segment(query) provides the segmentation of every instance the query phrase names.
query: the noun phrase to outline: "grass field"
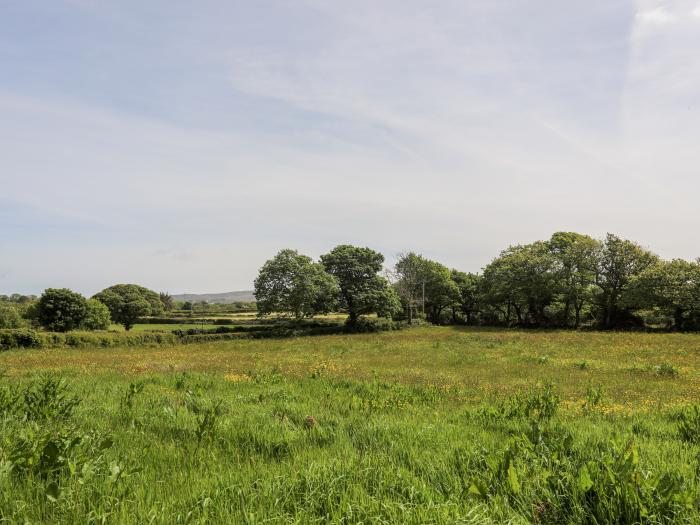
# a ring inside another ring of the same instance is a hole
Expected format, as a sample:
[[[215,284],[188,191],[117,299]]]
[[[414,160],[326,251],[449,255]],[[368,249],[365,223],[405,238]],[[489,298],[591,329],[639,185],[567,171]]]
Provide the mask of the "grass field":
[[[0,521],[25,523],[700,523],[700,413],[691,408],[700,398],[700,335],[514,331],[433,327],[367,335],[233,341],[165,347],[15,351],[0,353],[0,369],[6,372],[0,387]]]

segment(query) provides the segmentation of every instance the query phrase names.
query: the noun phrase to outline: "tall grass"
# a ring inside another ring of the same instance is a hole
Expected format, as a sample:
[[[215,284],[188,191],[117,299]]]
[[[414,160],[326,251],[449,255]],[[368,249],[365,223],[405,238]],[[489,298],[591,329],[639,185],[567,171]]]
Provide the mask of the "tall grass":
[[[12,523],[397,523],[700,523],[698,419],[694,399],[697,336],[514,332],[422,329],[388,334],[229,342],[174,347],[13,351],[0,354],[0,364],[7,372],[0,380],[0,519]],[[655,366],[671,365],[678,374],[658,374]]]

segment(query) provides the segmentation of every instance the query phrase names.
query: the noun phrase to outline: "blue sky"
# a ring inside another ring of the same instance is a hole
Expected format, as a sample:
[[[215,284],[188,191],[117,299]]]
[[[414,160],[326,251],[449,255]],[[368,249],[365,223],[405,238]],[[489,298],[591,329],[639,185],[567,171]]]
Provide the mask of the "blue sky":
[[[574,230],[600,237],[610,231],[636,240],[665,257],[700,257],[698,198],[700,191],[700,0],[654,1],[595,0],[584,2],[480,0],[470,1],[198,1],[25,0],[0,4],[0,293],[39,292],[48,286],[65,286],[90,294],[116,282],[135,282],[172,293],[249,289],[259,266],[279,249],[291,246],[315,257],[340,243],[364,244],[384,252],[390,262],[397,253],[413,249],[459,269],[478,271],[505,246],[548,237],[553,231]]]

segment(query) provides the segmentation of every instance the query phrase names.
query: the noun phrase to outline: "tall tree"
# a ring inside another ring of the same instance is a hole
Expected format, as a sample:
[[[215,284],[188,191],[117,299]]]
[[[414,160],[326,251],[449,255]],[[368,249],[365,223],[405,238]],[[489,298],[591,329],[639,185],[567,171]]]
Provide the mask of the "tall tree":
[[[104,304],[109,308],[112,321],[123,325],[128,332],[140,317],[163,315],[164,308],[158,293],[141,286],[133,284],[117,284],[105,289],[93,297]]]
[[[477,274],[461,272],[462,271],[452,270],[451,277],[457,288],[458,294],[458,299],[453,305],[453,322],[457,323],[456,314],[457,309],[463,315],[467,324],[472,324],[475,320],[479,312],[479,307],[482,277]]]
[[[692,330],[700,328],[700,261],[690,262],[679,259],[669,261],[662,261],[648,267],[632,280],[623,300],[629,306],[637,308],[659,308],[665,316],[671,320],[676,330]]]
[[[572,232],[558,232],[553,234],[549,242],[549,247],[557,262],[557,279],[563,305],[563,324],[569,326],[572,308],[574,312],[574,327],[578,328],[581,323],[581,314],[585,306],[592,302],[596,275],[597,262],[601,248],[601,242],[588,236]]]
[[[622,239],[612,234],[608,234],[599,253],[596,278],[597,292],[595,298],[599,312],[599,324],[604,328],[611,328],[622,327],[631,321],[631,307],[622,304],[621,299],[628,288],[631,281],[645,270],[659,262],[659,257],[631,241]]]
[[[425,283],[423,258],[412,252],[399,255],[391,275],[395,281],[394,287],[400,298],[410,322],[413,321],[414,313],[418,310],[419,306],[423,306],[424,287]]]
[[[506,323],[510,323],[514,311],[518,324],[525,325],[541,326],[549,321],[546,310],[553,301],[557,290],[557,283],[555,271],[556,262],[547,242],[539,241],[531,244],[512,246],[505,250],[484,269],[483,277],[484,285],[484,300],[500,311]]]
[[[459,289],[452,277],[451,271],[445,266],[435,261],[429,260],[425,260],[425,290],[426,308],[428,311],[428,318],[433,323],[438,325],[441,321],[443,311],[455,304],[459,301]]]
[[[339,245],[327,254],[321,256],[321,260],[327,272],[334,276],[338,281],[340,289],[339,298],[339,303],[348,313],[348,326],[356,326],[360,316],[371,313],[376,313],[380,316],[388,317],[401,310],[400,300],[397,294],[386,279],[379,275],[385,256],[373,250],[349,245]]]
[[[254,292],[257,303],[258,315],[263,316],[274,312],[288,314],[298,320],[320,314],[328,313],[335,308],[340,289],[336,278],[326,272],[322,264],[313,262],[311,258],[290,249],[280,251],[274,258],[267,261],[260,270],[254,284]]]
[[[172,311],[174,307],[174,300],[172,296],[167,292],[159,292],[159,298],[162,304],[165,311],[168,312]]]
[[[452,279],[450,270],[442,264],[425,258],[420,255],[412,252],[400,255],[394,268],[394,275],[397,279],[395,286],[409,311],[417,304],[421,305],[431,322],[436,323],[440,322],[442,312],[457,302],[459,298],[459,292],[456,284]]]

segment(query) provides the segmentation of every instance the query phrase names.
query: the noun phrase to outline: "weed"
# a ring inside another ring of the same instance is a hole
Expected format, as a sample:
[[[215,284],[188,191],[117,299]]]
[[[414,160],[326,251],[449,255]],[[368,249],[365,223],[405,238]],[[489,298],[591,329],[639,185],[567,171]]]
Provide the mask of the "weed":
[[[682,440],[692,443],[700,443],[700,405],[695,405],[682,411],[678,417],[678,434]]]
[[[599,405],[600,405],[603,400],[604,395],[603,392],[603,387],[599,385],[595,387],[590,383],[587,387],[585,395],[585,400],[582,407],[584,411],[588,412],[592,410]]]
[[[545,382],[544,384],[536,386],[525,393],[519,393],[509,397],[495,407],[495,414],[508,419],[517,418],[526,418],[534,420],[546,421],[552,418],[556,412],[560,402],[560,398],[553,384],[549,382]],[[487,409],[486,414],[493,414],[494,412]]]
[[[185,405],[190,412],[196,416],[196,428],[194,432],[198,449],[205,438],[212,439],[215,435],[216,427],[221,415],[223,414],[223,401],[219,400],[215,401],[205,401],[196,395],[191,391],[187,391]]]
[[[137,394],[143,392],[145,386],[144,382],[131,382],[128,387],[126,391],[123,395],[120,400],[120,405],[122,410],[130,412],[133,408],[134,400]]]
[[[654,369],[655,374],[662,377],[673,378],[677,377],[679,374],[678,369],[669,363],[665,362],[659,365],[655,366]]]
[[[32,420],[66,419],[70,417],[80,402],[79,398],[68,393],[68,388],[64,379],[52,374],[44,374],[24,388],[22,395],[22,409],[26,418]]]

